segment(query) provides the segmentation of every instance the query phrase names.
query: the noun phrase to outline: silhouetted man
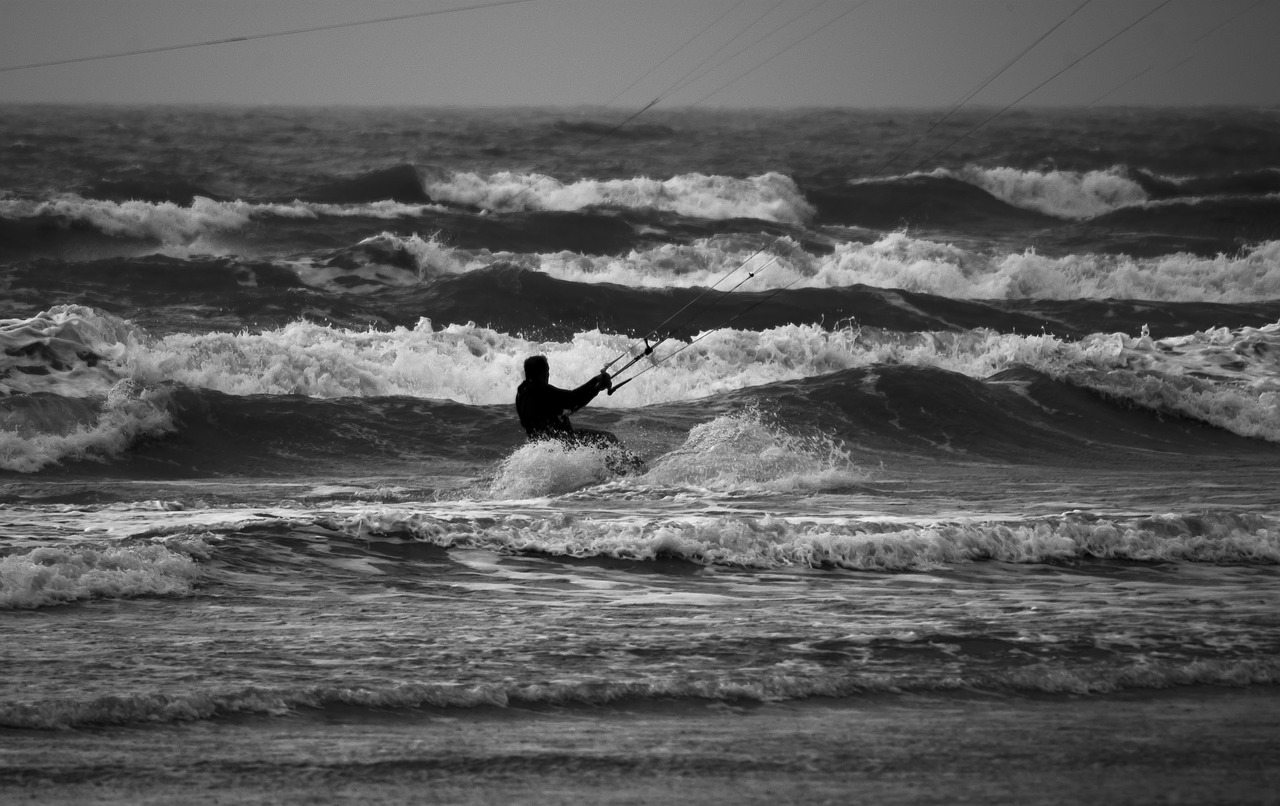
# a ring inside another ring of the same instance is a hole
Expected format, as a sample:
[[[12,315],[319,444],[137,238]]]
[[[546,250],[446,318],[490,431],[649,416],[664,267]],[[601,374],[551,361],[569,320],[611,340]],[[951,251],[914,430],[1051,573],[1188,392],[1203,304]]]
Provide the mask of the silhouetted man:
[[[574,429],[567,415],[585,406],[602,391],[613,388],[608,372],[602,372],[574,390],[561,389],[549,383],[549,365],[545,356],[538,355],[527,358],[524,363],[525,379],[517,389],[516,406],[520,421],[531,440],[558,439],[570,445],[590,445],[604,448],[617,443],[616,437],[609,432],[586,429]]]

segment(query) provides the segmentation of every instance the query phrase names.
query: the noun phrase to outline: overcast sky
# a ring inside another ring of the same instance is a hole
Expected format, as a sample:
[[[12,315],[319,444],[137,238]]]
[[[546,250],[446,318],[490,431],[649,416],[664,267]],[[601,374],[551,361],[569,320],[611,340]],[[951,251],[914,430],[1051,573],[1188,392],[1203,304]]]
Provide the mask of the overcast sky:
[[[13,70],[13,66],[294,30],[478,4],[482,0],[58,0],[0,0],[0,102],[471,105],[605,104],[634,109],[658,97],[663,106],[952,106],[1075,9],[1083,0],[695,0],[539,0],[419,18],[78,63]],[[978,95],[972,104],[1003,105],[1021,96],[1151,11],[1150,16],[1026,98],[1020,105],[1155,104],[1280,104],[1280,0],[1092,0]]]

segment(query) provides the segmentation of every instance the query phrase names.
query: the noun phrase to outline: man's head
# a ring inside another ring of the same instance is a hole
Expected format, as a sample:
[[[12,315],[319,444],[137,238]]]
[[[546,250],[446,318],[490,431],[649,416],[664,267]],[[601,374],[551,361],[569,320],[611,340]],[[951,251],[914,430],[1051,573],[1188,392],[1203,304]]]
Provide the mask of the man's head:
[[[549,366],[547,358],[541,355],[536,355],[527,358],[524,362],[524,370],[526,379],[538,382],[547,382],[549,379]]]

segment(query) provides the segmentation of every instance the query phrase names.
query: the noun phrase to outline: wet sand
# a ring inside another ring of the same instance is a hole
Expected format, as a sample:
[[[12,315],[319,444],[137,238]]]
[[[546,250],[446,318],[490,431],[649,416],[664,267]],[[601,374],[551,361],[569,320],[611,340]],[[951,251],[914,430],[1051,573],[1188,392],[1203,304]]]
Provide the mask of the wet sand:
[[[1280,687],[1242,689],[1195,688],[1101,696],[1000,697],[987,695],[887,696],[736,706],[689,701],[587,707],[486,709],[382,713],[358,710],[73,731],[0,731],[0,800],[7,803],[208,804],[482,803],[727,804],[759,803],[1010,804],[1186,803],[1280,804]]]

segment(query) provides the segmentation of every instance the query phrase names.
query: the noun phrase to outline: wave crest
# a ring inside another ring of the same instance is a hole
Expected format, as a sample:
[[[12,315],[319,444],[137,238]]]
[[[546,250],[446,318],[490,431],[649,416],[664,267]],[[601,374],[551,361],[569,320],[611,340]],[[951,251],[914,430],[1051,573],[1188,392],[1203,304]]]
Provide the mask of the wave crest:
[[[168,407],[169,393],[161,389],[146,389],[126,375],[126,357],[140,349],[146,337],[128,322],[95,309],[70,305],[55,307],[27,320],[0,320],[0,469],[28,473],[68,460],[119,456],[140,438],[163,435],[175,429]]]
[[[398,285],[484,269],[502,261],[570,282],[658,289],[708,287],[727,277],[720,287],[746,293],[787,288],[845,288],[857,285],[897,289],[958,299],[995,300],[1051,299],[1056,300],[1113,299],[1194,302],[1244,303],[1280,299],[1280,241],[1263,241],[1237,253],[1203,257],[1181,252],[1152,258],[1086,253],[1050,257],[1033,251],[985,253],[894,231],[870,243],[838,242],[829,255],[811,254],[790,238],[774,239],[762,252],[757,236],[722,235],[681,244],[666,244],[616,255],[587,255],[567,251],[539,254],[463,250],[445,245],[436,239],[382,233],[361,245],[372,268],[360,269],[369,286]],[[298,270],[304,282],[334,291],[342,274],[332,265],[309,265]],[[401,266],[409,270],[397,279],[375,279],[371,273],[386,272],[386,266]]]
[[[124,320],[99,310],[78,305],[58,305],[31,318],[0,320],[0,395],[53,391],[62,396],[80,397],[105,393],[121,378],[111,367],[143,336],[134,326]]]
[[[92,545],[48,546],[0,557],[0,609],[35,608],[95,598],[127,598],[152,595],[167,596],[187,596],[203,571],[195,559],[208,557],[209,547],[199,538],[155,543],[120,545]]]
[[[25,473],[33,473],[64,462],[82,460],[103,461],[121,456],[141,440],[161,437],[178,430],[168,407],[169,395],[161,390],[140,391],[132,381],[121,381],[104,399],[68,399],[45,395],[35,396],[16,404],[12,401],[0,401],[0,469]]]
[[[285,202],[251,202],[239,200],[218,200],[196,195],[188,205],[167,201],[115,201],[69,195],[51,200],[0,199],[0,217],[14,220],[47,219],[86,226],[113,238],[153,242],[167,246],[197,248],[216,252],[215,245],[206,240],[216,235],[244,230],[255,218],[273,216],[286,219],[316,219],[321,217],[391,219],[420,216],[426,211],[444,209],[437,205],[404,203],[392,200],[347,204],[299,201]]]
[[[648,561],[671,557],[701,564],[768,569],[794,567],[886,572],[925,571],[977,562],[1044,563],[1099,559],[1150,562],[1168,561],[1274,565],[1280,562],[1280,529],[1273,518],[1233,513],[1204,513],[1193,517],[1170,515],[1128,520],[1112,520],[1081,513],[1027,521],[896,522],[840,518],[788,518],[769,516],[684,516],[669,519],[603,518],[557,514],[539,517],[516,515],[486,518],[482,527],[464,519],[447,520],[405,509],[376,509],[357,514],[340,527],[352,535],[406,535],[446,548],[475,548],[503,552],[531,552],[577,558],[598,557]]]
[[[1119,167],[1083,172],[1054,170],[1045,172],[1020,170],[1006,167],[988,168],[967,166],[957,172],[938,168],[931,175],[952,177],[976,185],[1009,204],[1060,218],[1073,219],[1091,218],[1123,207],[1142,204],[1149,200],[1148,194],[1139,183],[1128,177],[1126,169]]]
[[[1031,249],[1021,253],[982,255],[948,244],[911,238],[904,233],[893,233],[872,244],[840,243],[829,260],[814,260],[807,285],[834,287],[858,284],[932,294],[957,299],[1113,299],[1239,303],[1270,300],[1280,297],[1280,241],[1263,242],[1237,254],[1204,258],[1180,252],[1155,258],[1133,258],[1126,255],[1074,254],[1058,257],[1041,256]],[[770,282],[786,279],[781,272],[770,278]]]
[[[458,172],[446,178],[427,181],[426,188],[432,199],[497,211],[528,210],[576,211],[591,207],[615,207],[664,211],[705,219],[754,218],[798,225],[812,217],[814,210],[790,177],[773,172],[743,179],[695,173],[679,175],[666,180],[656,180],[643,177],[607,180],[581,179],[567,184],[546,175],[503,172],[484,176],[470,172]]]

